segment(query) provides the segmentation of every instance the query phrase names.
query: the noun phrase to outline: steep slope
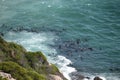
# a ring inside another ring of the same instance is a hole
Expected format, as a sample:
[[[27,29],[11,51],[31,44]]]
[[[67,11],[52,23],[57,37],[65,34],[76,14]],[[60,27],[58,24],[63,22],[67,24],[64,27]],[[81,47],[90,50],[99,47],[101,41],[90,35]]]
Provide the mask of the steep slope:
[[[12,42],[8,42],[4,41],[0,36],[0,71],[7,73],[10,73],[12,77],[16,79],[17,80],[66,80],[66,78],[60,73],[58,69],[54,64],[50,64],[47,60],[46,57],[41,53],[43,52],[28,52],[21,46]]]

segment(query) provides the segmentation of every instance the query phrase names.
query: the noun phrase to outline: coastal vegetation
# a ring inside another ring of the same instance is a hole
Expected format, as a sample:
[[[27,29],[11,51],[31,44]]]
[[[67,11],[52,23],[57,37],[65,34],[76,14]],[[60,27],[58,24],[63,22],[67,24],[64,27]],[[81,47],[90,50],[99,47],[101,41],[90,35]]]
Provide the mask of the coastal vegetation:
[[[46,57],[44,56],[42,52],[38,51],[40,52],[27,52],[22,46],[12,42],[7,42],[3,39],[0,36],[0,71],[3,72],[11,74],[12,77],[17,80],[52,80],[51,75],[55,75],[60,77],[62,79],[60,80],[65,80],[67,79],[63,76],[55,65],[48,62]],[[4,78],[0,75],[0,80],[6,80],[8,79]],[[53,78],[56,80],[58,79]]]

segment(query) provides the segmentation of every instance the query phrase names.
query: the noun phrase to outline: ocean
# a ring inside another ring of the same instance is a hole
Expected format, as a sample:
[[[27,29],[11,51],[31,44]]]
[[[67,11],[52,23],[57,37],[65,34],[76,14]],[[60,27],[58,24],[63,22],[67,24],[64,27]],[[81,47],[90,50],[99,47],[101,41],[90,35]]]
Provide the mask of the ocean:
[[[4,39],[8,41],[12,41],[22,45],[29,51],[42,51],[46,57],[47,57],[49,62],[54,63],[68,80],[79,80],[78,77],[82,75],[86,77],[90,77],[90,79],[88,80],[93,80],[94,77],[97,76],[101,77],[104,80],[120,80],[120,0],[19,0],[21,1],[15,0],[0,0],[0,34],[2,35]]]

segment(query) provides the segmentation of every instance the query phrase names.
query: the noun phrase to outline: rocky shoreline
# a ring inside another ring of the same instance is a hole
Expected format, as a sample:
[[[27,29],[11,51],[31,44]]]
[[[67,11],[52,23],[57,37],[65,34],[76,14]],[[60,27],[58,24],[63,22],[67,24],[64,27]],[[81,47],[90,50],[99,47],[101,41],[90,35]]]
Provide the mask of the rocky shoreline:
[[[48,62],[45,56],[44,56],[42,52],[27,52],[22,46],[12,42],[8,42],[4,41],[0,36],[0,69],[1,73],[0,75],[2,78],[2,80],[4,80],[4,78],[8,80],[11,80],[12,77],[12,80],[67,80],[58,69],[55,65]],[[8,77],[10,78],[7,78]]]
[[[67,53],[70,51],[66,50],[69,48],[71,50],[75,50],[77,53],[79,49],[81,52],[88,50],[91,51],[95,50],[94,49],[90,47],[84,48],[79,48],[79,44],[81,43],[80,39],[76,39],[76,41],[68,41],[62,42],[65,44],[63,45],[59,45],[56,47],[60,50],[65,49],[64,51],[68,52]],[[51,74],[50,74],[46,76],[50,79],[47,80],[66,80],[60,72],[59,71],[57,75]],[[12,29],[12,28],[8,30],[10,31],[17,32],[24,31],[33,32],[37,33],[37,31],[33,29],[25,29],[21,27],[22,28],[18,28]],[[77,78],[76,76],[76,79],[72,78],[72,80],[79,80],[88,79],[88,80],[91,78],[89,77],[85,77],[81,75],[80,74]],[[66,31],[66,29],[62,29],[61,31],[51,30],[50,31],[55,32],[59,33],[57,32],[61,33],[62,31]],[[13,51],[12,50],[11,55],[14,59],[16,56],[15,57],[15,52]],[[99,76],[97,79],[95,76],[94,80],[100,80]],[[0,33],[1,36],[4,36],[4,33]],[[3,24],[2,27],[5,26],[3,27],[7,27],[7,26]],[[68,54],[69,55],[71,56],[71,54]],[[81,59],[82,61],[82,56]],[[48,61],[47,63],[49,64]],[[74,45],[74,49],[73,47]]]
[[[101,77],[96,75],[96,76],[93,77],[81,74],[77,72],[74,72],[70,74],[71,78],[71,80],[107,80],[102,78]]]

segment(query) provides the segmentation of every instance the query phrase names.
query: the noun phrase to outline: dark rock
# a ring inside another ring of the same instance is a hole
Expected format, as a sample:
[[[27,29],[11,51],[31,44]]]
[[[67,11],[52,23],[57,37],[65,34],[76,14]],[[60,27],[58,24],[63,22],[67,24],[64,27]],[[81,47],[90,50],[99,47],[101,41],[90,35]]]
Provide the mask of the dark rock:
[[[78,45],[80,43],[80,39],[77,39],[76,42]]]
[[[4,24],[3,23],[1,27],[8,27]]]
[[[86,77],[84,78],[90,79],[90,77]]]
[[[120,71],[120,68],[115,68],[116,71]]]
[[[0,36],[4,36],[4,34],[0,32]]]
[[[84,39],[85,42],[88,42],[88,39]]]
[[[83,61],[83,57],[82,56],[80,57],[81,61]]]
[[[80,48],[80,51],[83,52],[85,50],[82,48]]]
[[[104,80],[98,77],[95,77],[94,80]]]
[[[62,30],[65,31],[67,30],[63,28]]]
[[[111,71],[115,71],[113,69],[109,69]]]
[[[75,51],[76,52],[78,52],[77,48]]]
[[[108,70],[112,71],[119,72],[120,70],[119,68],[111,68]]]
[[[79,75],[78,77],[79,79],[83,79],[86,78],[82,75]]]
[[[87,48],[91,51],[93,51],[93,48]]]
[[[60,44],[59,47],[60,50],[62,48]]]

